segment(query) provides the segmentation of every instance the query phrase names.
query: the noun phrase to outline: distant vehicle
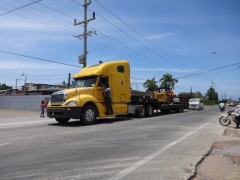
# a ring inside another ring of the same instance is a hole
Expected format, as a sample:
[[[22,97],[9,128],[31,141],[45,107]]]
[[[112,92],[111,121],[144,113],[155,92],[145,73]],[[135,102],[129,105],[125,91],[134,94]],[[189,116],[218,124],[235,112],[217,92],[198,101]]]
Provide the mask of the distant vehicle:
[[[175,104],[179,104],[180,103],[180,99],[178,98],[173,98],[174,105]]]
[[[204,105],[203,100],[196,98],[192,99],[190,99],[189,102],[189,110],[195,110],[193,109],[203,110],[204,109]]]
[[[235,108],[235,103],[234,102],[230,102],[229,105],[230,106],[234,106]]]

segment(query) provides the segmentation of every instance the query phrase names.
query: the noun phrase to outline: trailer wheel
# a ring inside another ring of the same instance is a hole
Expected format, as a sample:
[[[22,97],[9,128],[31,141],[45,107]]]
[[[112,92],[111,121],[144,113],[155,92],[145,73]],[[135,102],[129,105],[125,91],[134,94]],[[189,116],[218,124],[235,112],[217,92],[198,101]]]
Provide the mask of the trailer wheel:
[[[181,111],[182,112],[184,112],[184,106],[182,106]]]
[[[149,104],[146,108],[146,113],[144,114],[148,117],[149,117],[153,116],[154,110],[152,106],[150,105]]]
[[[135,114],[137,116],[135,117],[142,118],[145,116],[145,109],[143,105],[138,105],[135,110]]]
[[[180,106],[174,110],[176,111],[174,112],[180,113],[181,111],[181,106]]]
[[[96,121],[96,109],[91,105],[86,106],[83,110],[83,111],[81,115],[80,123],[86,125],[93,125]]]
[[[55,118],[56,121],[60,123],[66,123],[71,119],[69,118]]]

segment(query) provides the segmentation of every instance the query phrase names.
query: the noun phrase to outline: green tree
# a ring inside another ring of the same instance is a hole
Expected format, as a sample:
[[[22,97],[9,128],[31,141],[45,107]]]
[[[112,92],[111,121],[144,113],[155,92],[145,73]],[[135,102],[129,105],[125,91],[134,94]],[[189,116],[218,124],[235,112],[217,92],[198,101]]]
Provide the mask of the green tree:
[[[65,86],[67,85],[65,81],[63,81],[62,84],[63,87],[67,87]]]
[[[154,77],[153,79],[149,80],[151,79],[147,79],[146,83],[145,81],[143,85],[143,86],[148,89],[145,91],[152,91],[150,92],[157,91],[158,91],[158,87],[155,83]]]
[[[209,88],[211,89],[208,89],[207,93],[205,95],[206,100],[209,100],[207,101],[211,103],[209,104],[214,104],[218,102],[218,94],[215,90],[214,88]]]
[[[178,94],[181,95],[187,95],[189,99],[194,98],[199,98],[204,99],[204,98],[201,92],[197,91],[198,92],[182,92]]]
[[[167,73],[163,75],[163,77],[158,81],[161,82],[160,88],[161,87],[167,87],[175,89],[174,88],[175,83],[179,82],[178,81],[177,79],[173,78],[171,74]]]
[[[6,84],[1,84],[0,82],[0,90],[6,90],[12,88],[11,86],[7,86]]]

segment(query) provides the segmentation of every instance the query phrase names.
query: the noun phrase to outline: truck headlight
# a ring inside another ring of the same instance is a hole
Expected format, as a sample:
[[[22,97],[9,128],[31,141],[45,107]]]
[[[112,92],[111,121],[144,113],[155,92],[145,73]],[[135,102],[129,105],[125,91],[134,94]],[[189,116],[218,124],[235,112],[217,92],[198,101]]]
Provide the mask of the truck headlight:
[[[77,101],[70,101],[66,103],[65,102],[64,106],[75,106],[77,103]]]

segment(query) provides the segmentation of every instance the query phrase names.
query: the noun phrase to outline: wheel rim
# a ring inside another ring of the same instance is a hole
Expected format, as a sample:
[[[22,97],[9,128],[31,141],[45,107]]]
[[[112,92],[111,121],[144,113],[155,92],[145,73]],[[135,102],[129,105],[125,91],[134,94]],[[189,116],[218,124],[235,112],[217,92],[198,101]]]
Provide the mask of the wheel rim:
[[[141,116],[144,116],[144,108],[145,107],[141,106],[139,112]]]
[[[148,114],[151,115],[152,115],[153,112],[152,107],[148,107]]]
[[[85,114],[85,119],[89,122],[93,121],[94,117],[94,111],[92,109],[88,109]]]
[[[223,126],[227,126],[228,125],[230,121],[228,117],[221,117],[219,120],[221,125],[222,124]]]

